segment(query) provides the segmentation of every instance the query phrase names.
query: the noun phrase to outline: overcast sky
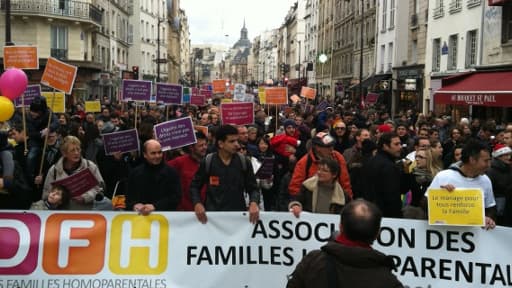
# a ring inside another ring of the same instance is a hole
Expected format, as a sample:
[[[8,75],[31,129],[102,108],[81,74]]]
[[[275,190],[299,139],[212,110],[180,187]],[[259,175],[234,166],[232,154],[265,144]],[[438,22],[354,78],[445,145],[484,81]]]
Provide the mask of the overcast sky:
[[[244,17],[246,22],[246,27],[248,30],[248,37],[251,41],[263,31],[272,29],[279,28],[284,21],[285,16],[295,1],[293,0],[185,0],[181,0],[180,6],[185,12],[188,18],[191,40],[192,44],[219,44],[232,46],[240,37],[240,31],[243,25]]]

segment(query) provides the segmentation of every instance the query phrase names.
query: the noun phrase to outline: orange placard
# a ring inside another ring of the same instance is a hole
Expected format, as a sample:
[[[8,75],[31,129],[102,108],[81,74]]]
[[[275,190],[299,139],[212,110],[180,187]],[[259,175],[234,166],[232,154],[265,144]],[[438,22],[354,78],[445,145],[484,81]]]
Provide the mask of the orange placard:
[[[225,93],[226,91],[226,80],[224,79],[217,79],[212,81],[212,89],[214,94],[221,93]]]
[[[288,104],[287,92],[287,88],[285,87],[274,87],[270,88],[265,88],[266,100],[266,104],[270,104],[279,105]]]
[[[4,69],[10,68],[29,69],[39,69],[39,64],[37,50],[37,46],[4,46]]]
[[[76,76],[77,71],[77,67],[65,63],[58,60],[54,58],[50,57],[47,62],[44,72],[41,79],[42,84],[64,92],[67,94],[71,94],[71,92]]]
[[[316,96],[316,89],[304,86],[302,86],[300,94],[300,96],[311,100],[314,100]]]
[[[208,128],[207,126],[195,125],[194,127],[196,131],[202,132],[205,136],[208,136]]]

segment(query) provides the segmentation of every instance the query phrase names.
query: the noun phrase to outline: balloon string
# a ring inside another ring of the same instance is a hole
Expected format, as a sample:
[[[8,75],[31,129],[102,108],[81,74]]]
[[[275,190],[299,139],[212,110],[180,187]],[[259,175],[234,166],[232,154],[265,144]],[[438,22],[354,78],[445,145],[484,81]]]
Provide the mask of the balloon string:
[[[24,136],[25,134],[24,141],[24,156],[27,156],[28,153],[27,140],[26,119],[26,110],[24,98],[24,92],[21,97],[22,105],[21,104],[22,112],[22,121]]]

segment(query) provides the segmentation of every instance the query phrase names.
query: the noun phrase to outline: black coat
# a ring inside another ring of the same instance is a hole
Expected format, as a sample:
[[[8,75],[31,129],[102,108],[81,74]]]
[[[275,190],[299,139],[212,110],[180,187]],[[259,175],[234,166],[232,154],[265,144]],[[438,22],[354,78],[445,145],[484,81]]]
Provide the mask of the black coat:
[[[506,202],[505,207],[505,211],[502,219],[498,218],[498,224],[507,226],[512,228],[512,171],[511,167],[502,161],[496,159],[492,159],[491,166],[486,173],[490,179],[492,183],[493,192],[496,197],[505,196]]]
[[[175,211],[181,199],[181,191],[180,178],[177,172],[172,168],[168,166],[163,162],[159,165],[151,165],[145,162],[132,170],[128,178],[126,192],[126,210],[133,210],[133,205],[138,203],[147,204],[153,204],[156,211]]]
[[[336,242],[329,242],[320,249],[308,253],[296,267],[296,268],[287,284],[287,288],[328,288],[327,265],[327,254],[334,256],[336,273],[337,287],[347,287],[356,288],[360,287],[385,288],[404,287],[391,271],[394,266],[392,258],[376,250],[357,247],[351,247],[345,246]]]
[[[363,198],[376,204],[382,211],[384,217],[401,218],[403,213],[401,211],[402,205],[401,195],[406,193],[410,187],[410,177],[404,174],[401,164],[396,164],[394,158],[386,152],[379,150],[376,156],[371,159],[365,167],[363,174],[364,183],[363,192]]]

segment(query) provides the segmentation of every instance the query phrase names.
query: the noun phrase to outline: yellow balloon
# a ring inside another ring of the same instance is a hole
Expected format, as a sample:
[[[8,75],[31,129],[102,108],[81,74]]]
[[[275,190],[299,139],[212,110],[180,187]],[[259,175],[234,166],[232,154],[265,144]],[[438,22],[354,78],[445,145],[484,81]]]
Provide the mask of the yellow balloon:
[[[10,119],[13,116],[15,109],[13,102],[8,98],[4,96],[0,96],[0,121],[6,121]]]

